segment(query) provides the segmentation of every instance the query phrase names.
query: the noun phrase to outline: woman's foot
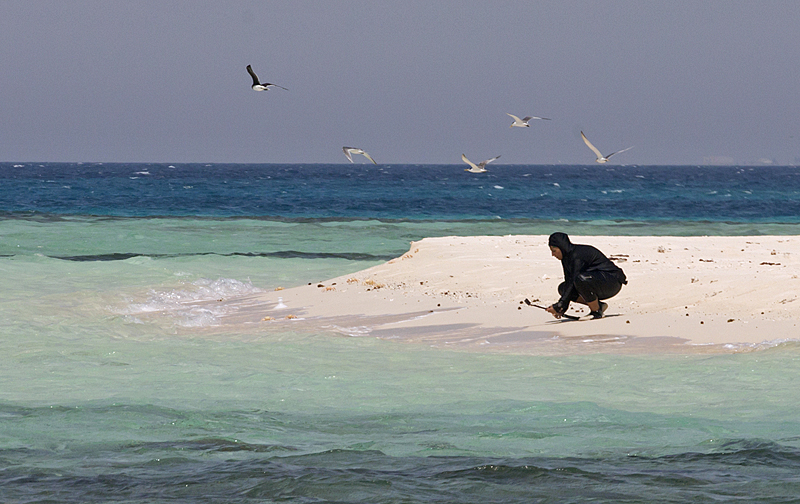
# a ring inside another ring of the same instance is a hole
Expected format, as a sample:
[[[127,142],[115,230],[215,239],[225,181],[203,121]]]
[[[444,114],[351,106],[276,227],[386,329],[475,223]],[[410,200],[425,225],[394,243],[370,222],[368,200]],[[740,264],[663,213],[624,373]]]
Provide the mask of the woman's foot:
[[[591,315],[592,319],[596,319],[603,318],[605,312],[608,306],[606,303],[600,302],[599,303],[599,309],[595,311],[591,311],[589,315]]]

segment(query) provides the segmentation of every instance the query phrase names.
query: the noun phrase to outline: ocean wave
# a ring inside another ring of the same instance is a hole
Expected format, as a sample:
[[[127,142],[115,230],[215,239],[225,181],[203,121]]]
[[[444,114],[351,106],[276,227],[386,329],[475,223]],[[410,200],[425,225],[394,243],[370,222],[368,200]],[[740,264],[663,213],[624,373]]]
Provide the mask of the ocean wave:
[[[147,300],[143,302],[131,302],[124,308],[112,311],[135,323],[141,323],[140,316],[157,314],[173,320],[176,325],[183,327],[207,327],[219,325],[221,317],[230,313],[232,308],[223,303],[218,304],[212,303],[226,298],[237,297],[263,292],[260,288],[254,287],[249,281],[245,282],[227,278],[221,278],[217,280],[200,279],[187,285],[183,288],[163,291],[151,290]]]
[[[348,336],[355,337],[368,336],[372,332],[372,328],[368,326],[340,327],[342,326],[333,325],[329,327],[334,331]]]
[[[200,437],[196,439],[135,443],[99,448],[94,446],[24,453],[27,464],[11,464],[0,478],[4,496],[13,501],[49,500],[56,494],[61,502],[81,502],[102,500],[200,502],[302,501],[394,503],[399,502],[459,502],[468,503],[507,502],[709,502],[730,500],[732,496],[754,502],[795,502],[798,488],[796,475],[800,467],[800,455],[796,449],[775,443],[747,440],[727,442],[717,453],[688,452],[659,457],[614,455],[558,458],[539,457],[501,458],[466,455],[394,457],[370,446],[376,443],[366,442],[349,449],[335,448],[315,453],[295,454],[296,447],[271,443],[248,442],[214,437]],[[446,442],[430,442],[419,446],[430,452],[453,450],[454,446]],[[73,466],[52,467],[51,457],[72,457]],[[14,450],[1,450],[0,456],[13,461],[22,458]]]
[[[800,345],[800,338],[779,338],[781,339],[767,340],[757,343],[729,343],[724,345],[724,349],[740,352],[751,351],[766,350],[783,346]]]

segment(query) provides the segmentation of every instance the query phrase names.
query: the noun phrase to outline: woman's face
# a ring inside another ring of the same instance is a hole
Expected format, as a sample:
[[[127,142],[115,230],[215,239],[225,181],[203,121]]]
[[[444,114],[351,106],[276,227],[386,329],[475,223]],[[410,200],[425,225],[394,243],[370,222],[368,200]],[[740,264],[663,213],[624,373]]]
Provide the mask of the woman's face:
[[[549,247],[551,251],[551,255],[559,260],[563,260],[563,254],[560,248],[553,246],[549,246]]]

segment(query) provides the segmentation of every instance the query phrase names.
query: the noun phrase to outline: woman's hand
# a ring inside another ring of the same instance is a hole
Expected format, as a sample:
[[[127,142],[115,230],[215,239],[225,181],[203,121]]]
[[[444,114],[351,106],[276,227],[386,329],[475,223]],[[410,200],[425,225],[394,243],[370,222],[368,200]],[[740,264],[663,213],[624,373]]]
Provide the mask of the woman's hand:
[[[562,317],[563,313],[558,311],[555,306],[555,304],[550,306],[546,309],[547,312],[552,314],[556,319],[560,319]]]

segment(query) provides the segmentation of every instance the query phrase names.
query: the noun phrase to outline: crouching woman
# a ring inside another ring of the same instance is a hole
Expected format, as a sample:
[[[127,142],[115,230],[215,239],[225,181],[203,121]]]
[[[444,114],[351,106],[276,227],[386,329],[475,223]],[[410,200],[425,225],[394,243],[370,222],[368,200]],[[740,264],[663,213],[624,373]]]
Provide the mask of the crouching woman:
[[[627,280],[623,270],[611,261],[599,250],[591,245],[573,244],[565,233],[556,232],[549,236],[549,245],[552,256],[560,260],[562,264],[564,275],[564,281],[557,287],[561,299],[546,309],[556,318],[561,318],[569,307],[570,302],[575,302],[589,306],[591,318],[602,318],[608,305],[601,301],[611,298],[620,292],[622,285],[627,284]]]

